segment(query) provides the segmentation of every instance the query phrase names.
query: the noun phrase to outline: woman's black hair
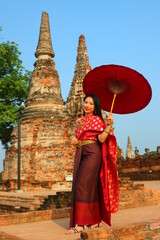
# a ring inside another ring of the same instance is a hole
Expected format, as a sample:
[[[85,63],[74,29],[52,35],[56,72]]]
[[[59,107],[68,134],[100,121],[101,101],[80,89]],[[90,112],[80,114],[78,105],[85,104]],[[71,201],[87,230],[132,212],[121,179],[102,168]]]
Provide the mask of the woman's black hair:
[[[84,97],[84,102],[87,97],[91,97],[92,98],[94,102],[94,106],[95,106],[93,114],[98,116],[103,120],[101,109],[100,101],[97,95],[93,94],[89,94]]]

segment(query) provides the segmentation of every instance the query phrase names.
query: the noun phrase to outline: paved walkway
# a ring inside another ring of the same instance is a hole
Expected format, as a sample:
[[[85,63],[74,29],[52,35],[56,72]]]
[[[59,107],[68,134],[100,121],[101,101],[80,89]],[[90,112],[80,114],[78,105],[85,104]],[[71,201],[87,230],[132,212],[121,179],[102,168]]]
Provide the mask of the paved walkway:
[[[0,228],[0,232],[2,231],[12,235],[14,235],[21,238],[25,240],[54,240],[52,239],[59,240],[63,240],[76,239],[80,238],[80,234],[76,234],[67,236],[65,233],[68,227],[69,223],[69,219],[68,218],[64,218],[62,219],[58,219],[47,221],[38,222],[21,224],[14,225],[2,226]],[[160,222],[160,205],[157,205],[153,206],[141,207],[137,208],[121,210],[117,213],[112,215],[112,227],[115,228],[139,223],[143,223],[155,221],[159,220]],[[109,226],[105,225],[106,228],[109,228]]]
[[[21,238],[25,240],[42,240],[40,239],[47,240],[63,240],[76,239],[80,238],[80,234],[76,234],[67,236],[65,233],[67,231],[69,224],[69,218],[65,218],[61,219],[56,219],[47,221],[28,223],[12,225],[4,226],[0,226],[0,232],[4,232]],[[123,226],[132,225],[140,223],[150,222],[158,220],[160,221],[160,205],[156,205],[154,206],[140,207],[136,208],[121,210],[117,213],[112,215],[112,228],[123,227]],[[143,183],[147,189],[155,189],[160,190],[160,181],[148,181],[144,182],[142,181],[134,183]],[[46,191],[42,192],[36,191],[32,191],[34,192],[29,192],[17,193],[17,195],[22,195],[26,197],[30,197],[33,195],[41,195],[46,194]],[[105,223],[103,227],[110,228]],[[48,192],[54,194],[55,191],[51,191]],[[9,193],[10,196],[16,193]],[[3,194],[6,195],[6,193]]]

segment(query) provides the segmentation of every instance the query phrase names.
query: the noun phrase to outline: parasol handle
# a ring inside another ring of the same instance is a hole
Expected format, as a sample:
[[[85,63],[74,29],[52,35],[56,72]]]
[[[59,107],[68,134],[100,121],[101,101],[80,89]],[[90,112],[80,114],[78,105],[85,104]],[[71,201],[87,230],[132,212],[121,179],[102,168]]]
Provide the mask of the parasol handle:
[[[113,108],[116,96],[116,95],[115,93],[112,101],[112,103],[110,113],[112,113]]]

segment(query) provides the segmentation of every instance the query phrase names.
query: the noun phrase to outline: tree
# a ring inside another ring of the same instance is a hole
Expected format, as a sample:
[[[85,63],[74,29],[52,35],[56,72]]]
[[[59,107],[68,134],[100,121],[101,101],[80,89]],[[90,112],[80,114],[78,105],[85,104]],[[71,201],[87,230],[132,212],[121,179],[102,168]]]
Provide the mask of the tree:
[[[4,147],[7,148],[11,140],[11,134],[14,127],[17,124],[18,112],[16,112],[20,106],[22,101],[23,103],[26,99],[27,95],[29,86],[30,72],[26,70],[22,65],[22,61],[19,58],[21,54],[18,49],[18,45],[14,42],[7,41],[0,43],[0,139]],[[0,30],[1,32],[1,27]]]

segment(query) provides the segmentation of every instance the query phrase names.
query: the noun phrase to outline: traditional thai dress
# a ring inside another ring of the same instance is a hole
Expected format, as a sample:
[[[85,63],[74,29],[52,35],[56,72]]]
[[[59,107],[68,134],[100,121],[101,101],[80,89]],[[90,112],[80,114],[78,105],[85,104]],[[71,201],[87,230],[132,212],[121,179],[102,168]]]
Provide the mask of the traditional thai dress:
[[[113,133],[109,133],[107,140],[103,143],[98,142],[98,135],[102,133],[106,127],[100,116],[90,115],[80,119],[77,121],[75,135],[76,133],[76,137],[79,141],[76,147],[73,178],[71,199],[70,222],[70,227],[74,227],[76,224],[81,225],[92,225],[98,223],[102,220],[111,226],[111,214],[118,211],[119,196],[119,192],[117,170],[116,164],[117,154],[117,146],[116,139]]]

